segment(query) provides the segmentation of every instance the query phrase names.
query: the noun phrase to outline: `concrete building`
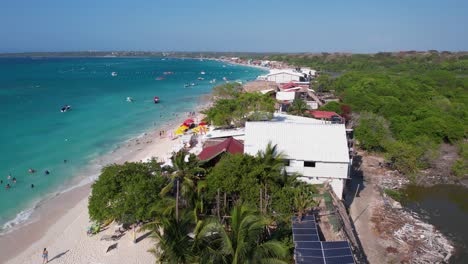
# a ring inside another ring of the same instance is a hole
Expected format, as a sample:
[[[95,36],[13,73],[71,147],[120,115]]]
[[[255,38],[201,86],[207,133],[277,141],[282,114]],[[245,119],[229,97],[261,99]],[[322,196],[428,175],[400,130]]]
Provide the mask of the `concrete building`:
[[[276,115],[272,121],[254,122],[246,122],[245,131],[244,152],[253,155],[257,154],[259,150],[264,150],[269,142],[277,145],[279,151],[282,151],[285,155],[286,171],[291,174],[298,173],[303,176],[299,178],[307,183],[318,184],[328,182],[338,197],[342,198],[344,186],[349,176],[350,164],[350,159],[345,127],[343,124],[332,124],[329,122],[315,119],[285,115]]]

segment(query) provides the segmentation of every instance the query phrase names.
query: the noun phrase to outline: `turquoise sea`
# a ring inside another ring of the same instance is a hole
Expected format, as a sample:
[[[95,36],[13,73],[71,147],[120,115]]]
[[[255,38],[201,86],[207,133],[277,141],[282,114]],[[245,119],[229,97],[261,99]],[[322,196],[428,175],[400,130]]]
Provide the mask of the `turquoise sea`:
[[[235,65],[227,65],[217,61],[188,59],[139,58],[1,58],[0,63],[0,118],[1,122],[0,137],[0,178],[3,182],[0,186],[0,230],[5,231],[28,218],[32,210],[40,201],[54,193],[70,188],[74,177],[92,172],[93,161],[114,149],[118,144],[143,133],[172,119],[174,113],[182,113],[194,110],[200,96],[208,94],[213,86],[209,81],[216,78],[218,84],[222,82],[223,76],[230,80],[251,80],[262,74],[262,70]],[[71,105],[72,110],[64,113],[60,112],[62,105]],[[160,104],[153,104],[153,96],[160,96]],[[17,179],[16,184],[6,178],[9,174]],[[198,85],[185,88],[184,84],[193,82]],[[126,102],[126,97],[133,97],[134,103]],[[29,168],[35,169],[36,173],[28,173]],[[7,182],[12,186],[9,190],[5,188]],[[175,73],[165,75],[164,71]],[[206,80],[196,80],[201,76]],[[51,174],[45,175],[47,169]],[[166,79],[157,80],[161,76]]]

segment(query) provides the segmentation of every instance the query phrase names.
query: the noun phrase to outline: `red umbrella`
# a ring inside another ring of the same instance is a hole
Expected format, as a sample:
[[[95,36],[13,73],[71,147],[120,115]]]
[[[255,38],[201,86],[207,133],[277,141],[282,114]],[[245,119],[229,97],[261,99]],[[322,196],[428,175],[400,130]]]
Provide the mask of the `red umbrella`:
[[[184,125],[189,126],[194,123],[194,120],[192,119],[186,119],[183,123]]]
[[[203,121],[199,123],[199,126],[206,126],[207,124],[207,123]]]

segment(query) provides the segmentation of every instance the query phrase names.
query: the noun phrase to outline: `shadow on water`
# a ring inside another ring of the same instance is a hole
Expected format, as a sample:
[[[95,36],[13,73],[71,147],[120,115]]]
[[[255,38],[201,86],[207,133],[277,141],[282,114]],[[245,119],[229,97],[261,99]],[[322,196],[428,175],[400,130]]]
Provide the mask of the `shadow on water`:
[[[454,256],[450,259],[450,263],[468,263],[468,229],[466,225],[468,222],[468,188],[456,185],[436,185],[431,187],[409,186],[403,190],[405,197],[401,202],[404,206],[418,213],[425,218],[427,222],[433,225],[451,240],[455,243],[456,251]]]

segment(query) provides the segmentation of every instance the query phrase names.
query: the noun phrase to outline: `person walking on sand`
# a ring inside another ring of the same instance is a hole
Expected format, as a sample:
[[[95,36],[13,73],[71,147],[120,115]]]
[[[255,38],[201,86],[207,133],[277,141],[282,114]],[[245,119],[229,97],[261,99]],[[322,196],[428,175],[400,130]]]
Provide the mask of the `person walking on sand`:
[[[44,248],[42,255],[43,260],[43,264],[46,263],[48,263],[48,252],[46,248]]]

